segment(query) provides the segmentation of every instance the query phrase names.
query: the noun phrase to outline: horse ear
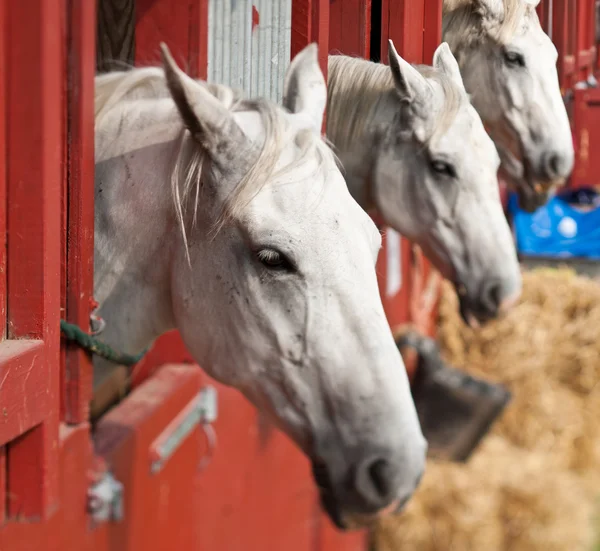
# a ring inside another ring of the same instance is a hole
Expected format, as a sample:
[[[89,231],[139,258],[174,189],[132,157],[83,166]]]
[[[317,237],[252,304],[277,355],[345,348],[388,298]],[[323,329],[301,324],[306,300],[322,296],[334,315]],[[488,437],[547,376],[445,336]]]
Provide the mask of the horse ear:
[[[449,46],[445,41],[437,47],[433,57],[433,64],[434,68],[444,74],[456,83],[455,84],[461,89],[465,90],[464,85],[457,60],[452,53]]]
[[[418,98],[427,93],[427,83],[425,78],[410,64],[406,61],[397,53],[392,40],[388,40],[388,51],[389,63],[397,91],[401,98],[410,101]]]
[[[529,5],[529,6],[537,8],[537,7],[540,3],[540,0],[522,0],[525,4]]]
[[[247,139],[234,119],[232,113],[211,93],[207,87],[191,78],[178,67],[165,43],[160,44],[164,71],[169,90],[184,123],[194,139],[205,148],[212,160],[218,164],[225,164],[240,147],[245,145]]]
[[[318,49],[315,42],[306,47],[294,57],[286,73],[284,83],[283,106],[293,113],[307,116],[313,129],[317,132],[321,130],[327,98],[327,90],[325,80],[318,61]]]

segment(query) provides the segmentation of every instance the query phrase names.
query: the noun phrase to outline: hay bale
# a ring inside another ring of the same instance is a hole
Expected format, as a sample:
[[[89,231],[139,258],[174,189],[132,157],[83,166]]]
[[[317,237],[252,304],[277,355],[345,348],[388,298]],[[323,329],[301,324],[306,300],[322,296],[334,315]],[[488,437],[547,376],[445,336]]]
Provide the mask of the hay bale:
[[[600,470],[600,390],[600,284],[566,269],[543,269],[524,274],[523,296],[519,304],[505,317],[478,330],[472,330],[464,325],[457,312],[457,298],[450,286],[445,286],[440,306],[440,342],[445,358],[457,367],[507,385],[513,393],[513,400],[503,417],[495,426],[494,433],[504,435],[511,443],[526,449],[552,453],[564,467],[583,473]]]
[[[476,331],[466,327],[458,315],[457,298],[451,286],[445,284],[440,304],[438,337],[444,356],[451,364],[473,374],[505,384],[513,393],[513,401],[469,463],[464,465],[430,461],[421,487],[404,514],[381,522],[373,534],[377,551],[460,551],[484,549],[488,551],[590,551],[594,535],[592,512],[600,492],[600,284],[569,269],[538,269],[523,275],[523,295],[518,305],[506,316]]]
[[[587,486],[582,479],[558,467],[547,454],[529,453],[512,446],[504,438],[493,436],[486,440],[471,462],[467,466],[433,461],[429,464],[421,486],[403,514],[380,521],[373,535],[376,551],[463,551],[474,550],[497,551],[589,551],[593,537],[592,527],[593,509]]]

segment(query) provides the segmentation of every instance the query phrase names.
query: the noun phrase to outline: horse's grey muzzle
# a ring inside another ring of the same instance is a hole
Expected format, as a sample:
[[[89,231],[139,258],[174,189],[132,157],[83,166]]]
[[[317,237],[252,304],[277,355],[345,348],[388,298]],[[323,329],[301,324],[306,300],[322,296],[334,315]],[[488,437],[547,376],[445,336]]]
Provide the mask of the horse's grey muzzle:
[[[322,505],[333,522],[339,529],[346,530],[361,528],[367,526],[382,516],[397,512],[403,508],[416,489],[422,477],[427,447],[423,440],[422,460],[418,469],[399,459],[399,454],[393,450],[380,450],[376,453],[366,456],[359,454],[356,460],[343,463],[337,466],[319,461],[312,462],[314,480],[319,488]],[[332,469],[338,472],[331,474]]]

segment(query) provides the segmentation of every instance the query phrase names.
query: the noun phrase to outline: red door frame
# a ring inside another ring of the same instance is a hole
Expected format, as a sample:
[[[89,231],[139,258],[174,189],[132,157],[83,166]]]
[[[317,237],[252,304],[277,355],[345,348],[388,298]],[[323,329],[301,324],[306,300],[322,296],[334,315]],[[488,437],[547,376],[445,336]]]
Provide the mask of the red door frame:
[[[61,111],[55,107],[62,104],[62,28],[61,13],[53,0],[32,0],[27,2],[4,3],[0,16],[2,48],[1,75],[4,101],[2,126],[5,133],[3,154],[4,160],[2,215],[5,244],[2,253],[7,275],[1,286],[8,291],[6,309],[2,313],[2,321],[6,321],[5,339],[0,345],[0,441],[7,464],[5,495],[0,497],[7,500],[6,518],[47,518],[57,505],[58,489],[56,449],[58,445],[60,264],[61,238],[60,225],[63,124]]]

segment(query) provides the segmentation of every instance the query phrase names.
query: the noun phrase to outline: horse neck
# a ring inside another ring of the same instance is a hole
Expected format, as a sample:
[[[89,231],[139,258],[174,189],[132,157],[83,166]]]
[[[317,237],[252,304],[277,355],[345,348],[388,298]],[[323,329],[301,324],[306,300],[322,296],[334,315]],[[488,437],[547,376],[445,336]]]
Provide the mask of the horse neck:
[[[182,239],[175,217],[170,185],[170,172],[178,140],[144,147],[96,164],[96,177],[94,294],[100,305],[99,314],[107,323],[100,339],[117,350],[130,354],[138,354],[150,346],[154,339],[174,327],[170,288],[170,270],[172,255],[177,238]],[[100,358],[94,358],[95,385],[99,385],[114,367]]]
[[[375,159],[375,148],[378,137],[377,130],[390,112],[388,108],[393,92],[393,86],[388,67],[363,60],[342,56],[330,56],[328,67],[327,136],[333,145],[344,168],[345,178],[352,196],[365,209],[373,208],[370,191],[372,171]]]

